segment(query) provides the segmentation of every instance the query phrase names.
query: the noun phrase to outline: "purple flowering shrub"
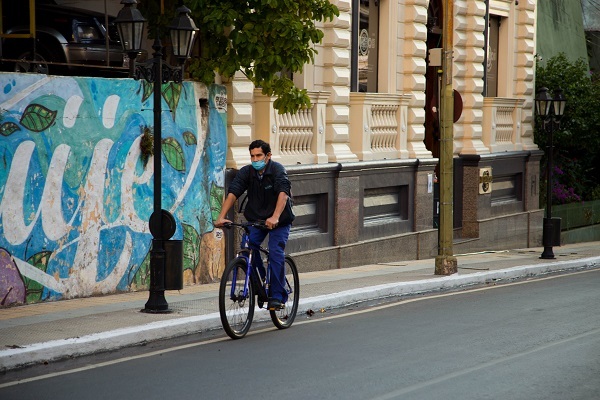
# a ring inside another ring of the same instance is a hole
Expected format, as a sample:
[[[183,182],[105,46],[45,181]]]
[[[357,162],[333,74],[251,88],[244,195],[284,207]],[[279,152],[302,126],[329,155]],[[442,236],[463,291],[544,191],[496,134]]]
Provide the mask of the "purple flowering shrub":
[[[575,193],[575,188],[569,184],[573,177],[571,177],[567,174],[558,166],[554,166],[553,171],[552,200],[553,204],[565,204],[574,202],[578,202],[582,201],[582,197]],[[565,181],[568,183],[563,183]]]

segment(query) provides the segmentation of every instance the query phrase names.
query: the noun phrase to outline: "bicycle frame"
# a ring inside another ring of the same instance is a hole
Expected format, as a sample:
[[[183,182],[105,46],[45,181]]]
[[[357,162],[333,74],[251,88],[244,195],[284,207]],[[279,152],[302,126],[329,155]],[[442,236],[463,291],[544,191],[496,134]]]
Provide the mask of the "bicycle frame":
[[[249,287],[251,279],[256,279],[255,286],[259,300],[265,301],[268,299],[269,275],[269,265],[265,268],[266,276],[262,277],[258,269],[252,265],[252,259],[253,255],[265,254],[268,260],[269,252],[261,246],[256,249],[258,253],[254,253],[252,248],[250,248],[247,226],[241,226],[244,232],[242,236],[240,250],[236,255],[236,257],[244,258],[246,265],[246,275],[244,283],[243,298],[248,296]],[[231,290],[230,297],[233,301],[236,299],[235,286],[232,285]],[[237,281],[237,269],[233,274],[233,279]]]

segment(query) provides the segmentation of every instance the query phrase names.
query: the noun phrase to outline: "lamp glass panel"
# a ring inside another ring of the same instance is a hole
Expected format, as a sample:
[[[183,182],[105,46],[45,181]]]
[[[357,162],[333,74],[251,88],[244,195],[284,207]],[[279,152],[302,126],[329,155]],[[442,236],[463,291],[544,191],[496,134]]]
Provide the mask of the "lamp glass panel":
[[[557,99],[559,100],[554,100],[553,104],[554,106],[554,114],[559,117],[563,115],[565,110],[566,102],[564,99]]]
[[[188,58],[191,51],[191,44],[193,43],[194,31],[188,30],[171,30],[171,38],[173,47],[174,55],[177,57],[181,57]]]
[[[198,33],[198,30],[193,30],[195,31],[191,31],[191,37],[189,43],[186,57],[191,57],[193,47]]]
[[[545,99],[536,99],[536,104],[537,112],[540,116],[544,117],[548,115],[550,111],[550,109],[552,102]]]
[[[144,27],[145,22],[136,22],[135,24],[134,22],[133,34],[134,46],[133,50],[137,50],[141,49],[142,38]]]
[[[117,24],[122,45],[122,46],[125,51],[129,51],[133,49],[133,42],[132,38],[133,32],[133,23],[126,23],[122,22],[122,23]]]
[[[122,22],[117,24],[121,40],[122,46],[125,51],[132,51],[139,50],[141,46],[144,22]]]
[[[550,111],[553,101],[551,100],[547,101],[545,101],[544,108],[545,106],[545,111],[544,115],[549,115]]]

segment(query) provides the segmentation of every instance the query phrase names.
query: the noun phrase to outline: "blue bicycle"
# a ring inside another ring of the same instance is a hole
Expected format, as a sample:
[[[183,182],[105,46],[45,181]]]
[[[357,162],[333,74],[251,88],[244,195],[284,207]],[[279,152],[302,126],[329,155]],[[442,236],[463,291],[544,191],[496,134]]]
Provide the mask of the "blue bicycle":
[[[266,306],[269,296],[270,267],[268,250],[260,246],[258,250],[260,255],[267,260],[266,276],[262,276],[258,268],[252,267],[252,258],[256,253],[251,250],[249,244],[249,225],[264,229],[264,224],[256,223],[230,223],[223,227],[230,228],[234,226],[241,228],[242,232],[240,248],[235,258],[225,267],[220,284],[219,297],[219,309],[222,325],[227,334],[233,339],[239,339],[245,336],[249,330],[253,319],[256,300],[260,309]],[[279,329],[285,329],[291,326],[297,314],[299,297],[299,278],[297,268],[292,258],[286,254],[284,263],[286,279],[285,287],[288,294],[288,299],[280,310],[270,310],[270,316],[275,326]]]

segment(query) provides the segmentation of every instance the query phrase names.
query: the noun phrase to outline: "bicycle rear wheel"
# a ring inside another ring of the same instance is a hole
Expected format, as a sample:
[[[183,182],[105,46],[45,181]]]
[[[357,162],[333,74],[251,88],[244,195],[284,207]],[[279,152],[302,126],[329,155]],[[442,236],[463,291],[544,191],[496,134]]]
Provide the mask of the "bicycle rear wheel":
[[[285,329],[290,327],[294,321],[297,313],[300,293],[300,288],[298,272],[294,261],[290,256],[286,256],[284,265],[286,278],[286,290],[288,293],[288,298],[285,304],[285,307],[280,310],[270,311],[271,318],[275,326],[279,329]]]
[[[233,339],[238,339],[244,337],[249,330],[253,319],[255,304],[255,297],[252,285],[247,278],[247,265],[245,259],[238,257],[233,260],[226,266],[220,283],[219,296],[219,309],[221,321],[225,332]],[[246,294],[244,294],[246,281],[248,281]]]

